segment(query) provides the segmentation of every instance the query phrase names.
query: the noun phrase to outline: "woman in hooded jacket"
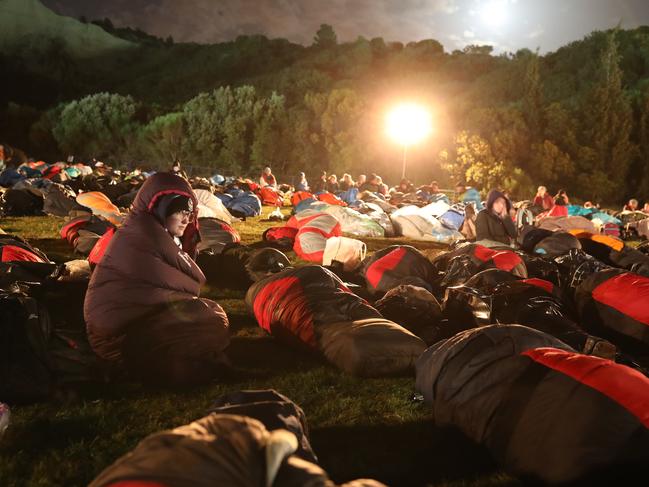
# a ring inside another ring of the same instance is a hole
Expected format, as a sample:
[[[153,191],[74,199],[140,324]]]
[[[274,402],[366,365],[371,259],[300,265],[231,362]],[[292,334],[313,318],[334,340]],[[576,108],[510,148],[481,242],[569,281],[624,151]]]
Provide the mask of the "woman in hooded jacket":
[[[478,241],[487,240],[500,243],[504,245],[511,246],[517,235],[517,230],[515,225],[510,216],[510,211],[512,206],[510,200],[501,192],[497,190],[491,190],[488,196],[486,208],[480,211],[477,216],[475,224],[476,232],[476,238]]]
[[[109,243],[103,256],[92,274],[84,304],[84,312],[90,344],[97,355],[113,365],[125,368],[127,372],[144,381],[179,385],[209,381],[214,377],[224,361],[222,351],[229,343],[227,315],[217,303],[199,297],[200,288],[205,282],[205,277],[194,261],[198,241],[197,200],[187,180],[168,173],[157,173],[146,180],[136,196],[131,213]]]

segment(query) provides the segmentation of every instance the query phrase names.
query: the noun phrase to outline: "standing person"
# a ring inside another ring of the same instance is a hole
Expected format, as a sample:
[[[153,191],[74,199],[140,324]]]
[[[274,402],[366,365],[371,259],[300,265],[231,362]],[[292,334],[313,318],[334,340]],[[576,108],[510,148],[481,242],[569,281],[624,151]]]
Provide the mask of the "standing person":
[[[473,204],[478,212],[485,208],[481,200],[480,194],[477,189],[466,185],[463,181],[456,184],[455,190],[459,202],[466,204]]]
[[[541,207],[545,210],[551,209],[554,204],[552,196],[547,192],[547,188],[544,186],[538,186],[537,192],[533,201],[533,205],[536,206]]]
[[[295,191],[305,191],[305,192],[310,190],[309,185],[304,172],[300,172],[296,178],[296,182],[294,186],[295,187]]]
[[[259,180],[260,187],[264,187],[269,186],[277,190],[277,182],[275,177],[272,173],[271,168],[267,166],[263,170]]]
[[[517,235],[517,230],[511,218],[510,213],[512,206],[508,198],[501,192],[497,190],[491,190],[488,196],[486,208],[479,212],[475,221],[476,235],[476,240],[488,240],[501,243],[510,247]]]

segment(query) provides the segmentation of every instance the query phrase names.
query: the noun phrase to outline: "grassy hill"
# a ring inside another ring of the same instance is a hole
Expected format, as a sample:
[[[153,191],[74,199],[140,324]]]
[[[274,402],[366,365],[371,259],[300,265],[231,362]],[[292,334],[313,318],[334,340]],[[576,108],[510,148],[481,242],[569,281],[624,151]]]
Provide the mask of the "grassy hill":
[[[134,48],[135,44],[119,38],[112,36],[96,25],[83,23],[72,18],[58,15],[47,8],[37,0],[0,0],[0,51],[5,52],[16,50],[23,50],[30,51],[43,49],[47,44],[46,40],[57,39],[70,55],[81,58],[93,57],[108,51]]]

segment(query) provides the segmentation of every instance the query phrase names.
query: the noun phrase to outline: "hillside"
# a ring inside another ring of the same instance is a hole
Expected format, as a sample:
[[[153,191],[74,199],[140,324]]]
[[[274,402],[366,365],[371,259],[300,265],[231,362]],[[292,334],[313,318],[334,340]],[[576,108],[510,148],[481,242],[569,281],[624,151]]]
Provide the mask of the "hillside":
[[[136,44],[112,36],[96,25],[83,23],[69,17],[58,15],[47,8],[38,0],[0,0],[0,52],[7,53],[17,50],[40,50],[47,46],[45,39],[59,39],[70,55],[81,58],[93,57],[114,50],[122,50],[132,48]]]

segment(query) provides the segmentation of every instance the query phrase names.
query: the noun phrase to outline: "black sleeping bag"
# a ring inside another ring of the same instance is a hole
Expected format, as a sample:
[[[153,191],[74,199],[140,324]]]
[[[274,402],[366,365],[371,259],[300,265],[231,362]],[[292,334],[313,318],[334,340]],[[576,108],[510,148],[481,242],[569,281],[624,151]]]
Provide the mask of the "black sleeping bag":
[[[22,189],[9,189],[4,192],[0,198],[0,205],[3,216],[36,216],[43,215],[44,197],[42,192],[36,189],[30,188]]]
[[[294,434],[298,440],[298,450],[294,453],[304,460],[317,464],[317,458],[311,446],[308,438],[309,434],[306,416],[303,410],[290,399],[274,390],[249,390],[232,392],[219,397],[214,403],[209,412],[221,414],[230,414],[251,417],[262,422],[268,431],[283,429],[287,430]]]
[[[596,357],[579,354],[557,339],[541,332],[517,325],[493,325],[460,333],[429,348],[417,361],[417,389],[432,408],[436,426],[455,426],[475,442],[486,447],[505,470],[524,479],[555,485],[570,483],[584,485],[642,485],[649,465],[649,379],[633,369]]]
[[[616,347],[605,340],[588,334],[577,324],[569,307],[564,304],[560,298],[560,290],[550,282],[534,278],[526,279],[509,278],[506,272],[491,269],[481,272],[468,281],[466,285],[448,288],[445,304],[445,311],[448,315],[452,309],[458,317],[458,311],[464,310],[462,322],[469,323],[472,317],[474,327],[488,324],[517,323],[541,331],[559,339],[578,351],[611,359],[615,359]]]
[[[290,260],[280,251],[273,248],[254,248],[236,243],[232,243],[220,249],[205,250],[199,253],[196,263],[205,275],[207,284],[214,287],[227,289],[246,290],[255,282],[267,276],[278,272],[290,266]]]

